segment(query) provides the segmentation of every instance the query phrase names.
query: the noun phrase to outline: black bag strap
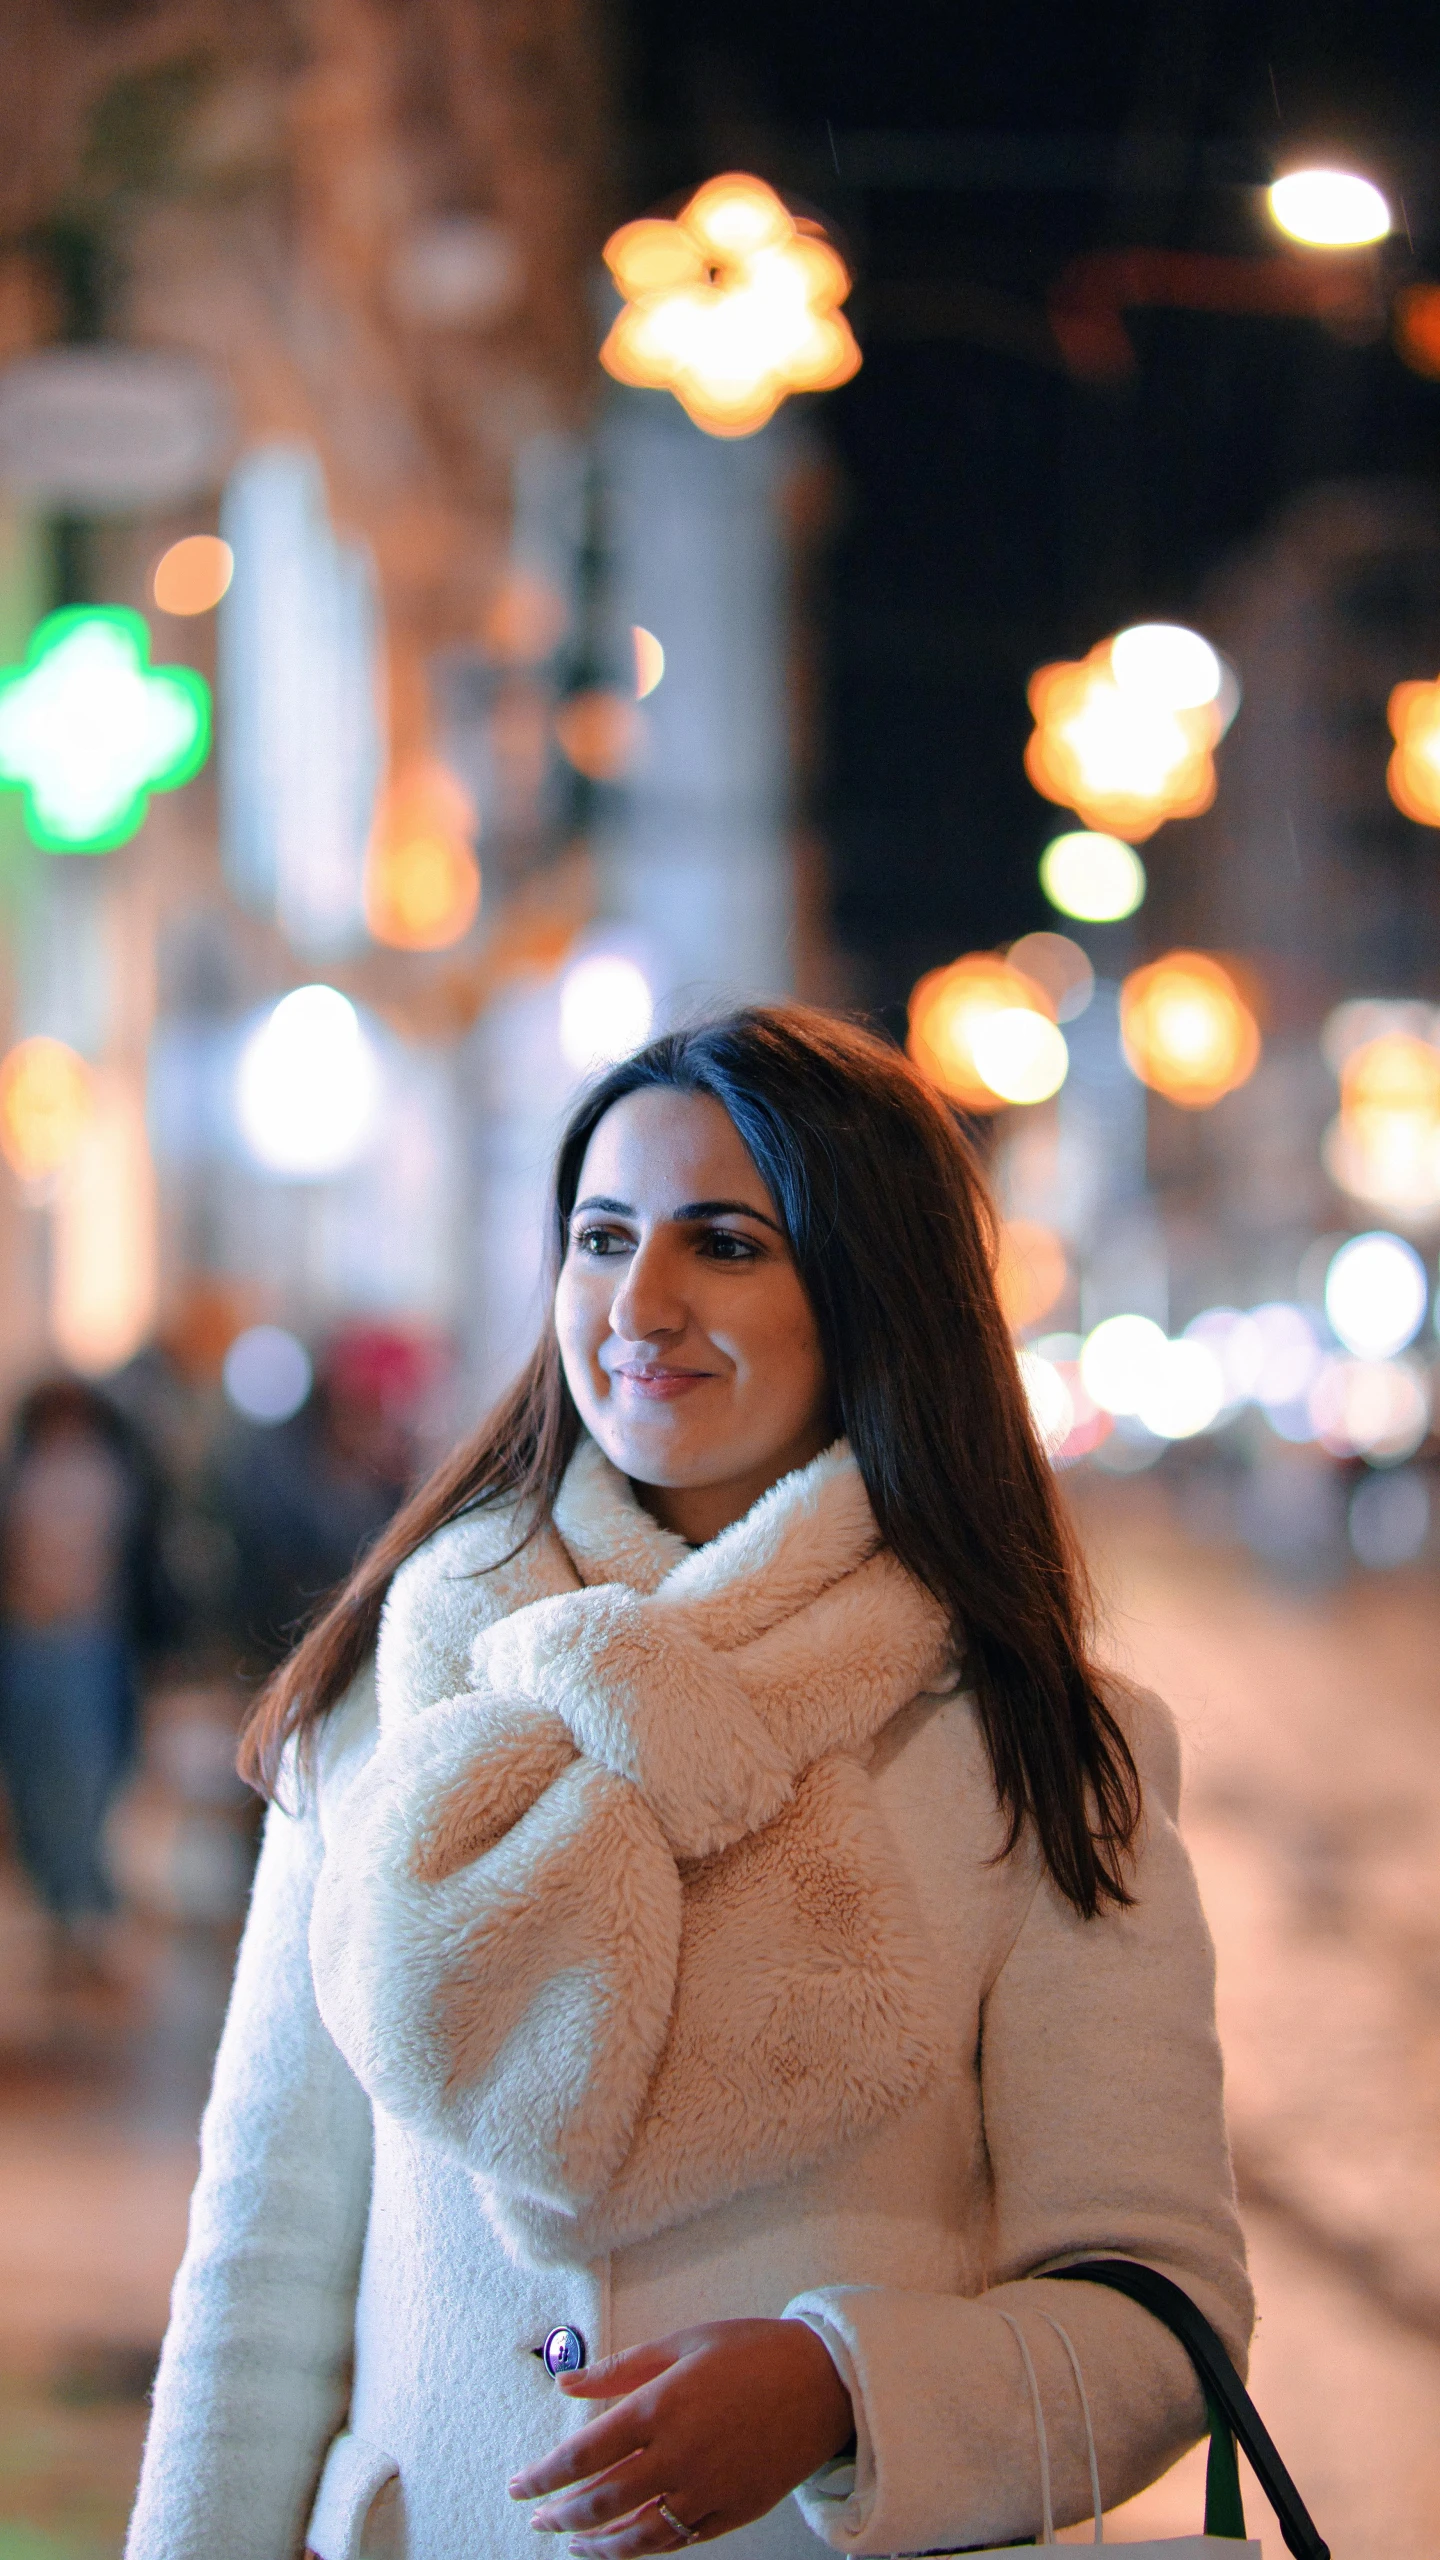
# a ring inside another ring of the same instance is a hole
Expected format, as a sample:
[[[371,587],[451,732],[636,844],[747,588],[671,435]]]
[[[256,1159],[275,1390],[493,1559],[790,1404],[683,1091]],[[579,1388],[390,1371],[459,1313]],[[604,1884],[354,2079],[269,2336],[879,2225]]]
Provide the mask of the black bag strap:
[[[1239,2516],[1239,2533],[1244,2532],[1233,2446],[1237,2438],[1277,2517],[1285,2543],[1296,2560],[1330,2560],[1330,2555],[1216,2332],[1187,2294],[1164,2274],[1132,2260],[1107,2258],[1085,2261],[1045,2271],[1045,2280],[1082,2281],[1106,2286],[1135,2300],[1170,2330],[1189,2355],[1204,2391],[1211,2420],[1211,2473],[1207,2483],[1206,2531],[1211,2531],[1212,2505],[1231,2507],[1224,2455],[1218,2451],[1223,2438],[1234,2483],[1233,2513]],[[1214,2530],[1228,2530],[1217,2518]]]

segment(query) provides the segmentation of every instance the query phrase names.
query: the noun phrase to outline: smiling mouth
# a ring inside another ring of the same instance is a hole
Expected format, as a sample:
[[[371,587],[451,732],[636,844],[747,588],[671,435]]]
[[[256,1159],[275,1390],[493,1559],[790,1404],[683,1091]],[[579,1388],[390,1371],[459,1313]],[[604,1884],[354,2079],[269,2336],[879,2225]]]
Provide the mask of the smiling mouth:
[[[615,1385],[623,1385],[647,1400],[672,1400],[711,1380],[713,1373],[674,1368],[624,1366],[610,1372]]]

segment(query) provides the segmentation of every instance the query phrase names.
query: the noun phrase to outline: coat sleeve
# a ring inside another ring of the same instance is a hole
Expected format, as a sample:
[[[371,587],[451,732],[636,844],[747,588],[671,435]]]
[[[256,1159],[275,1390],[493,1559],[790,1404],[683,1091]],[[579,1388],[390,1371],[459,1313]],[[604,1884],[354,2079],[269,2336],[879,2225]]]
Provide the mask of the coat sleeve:
[[[824,2470],[797,2493],[808,2524],[836,2550],[870,2553],[996,2545],[1039,2532],[1039,2480],[1035,2424],[1019,2348],[997,2310],[1019,2319],[1037,2372],[1053,2469],[1056,2523],[1075,2522],[1091,2510],[1083,2422],[1065,2348],[1043,2316],[1062,2324],[1077,2352],[1093,2416],[1103,2498],[1111,2507],[1149,2483],[1204,2430],[1203,2402],[1185,2352],[1145,2310],[1098,2287],[1035,2281],[1049,2267],[1089,2255],[1124,2255],[1162,2270],[1193,2295],[1243,2369],[1253,2307],[1234,2202],[1215,2023],[1213,1950],[1178,1829],[1179,1759],[1173,1722],[1155,1700],[1139,1699],[1125,1718],[1141,1774],[1145,1809],[1129,1908],[1083,1922],[1044,1879],[983,2006],[980,2075],[993,2198],[988,2290],[977,2299],[841,2286],[806,2293],[787,2308],[820,2332],[852,2394],[858,2427],[855,2461]]]
[[[296,2560],[327,2444],[342,2423],[348,2398],[355,2301],[370,2189],[370,2107],[318,2018],[311,1985],[306,1932],[323,1844],[314,1810],[293,1817],[274,1807],[270,1815],[201,2138],[201,2168],[191,2207],[188,2243],[174,2289],[127,2554],[137,2560]]]

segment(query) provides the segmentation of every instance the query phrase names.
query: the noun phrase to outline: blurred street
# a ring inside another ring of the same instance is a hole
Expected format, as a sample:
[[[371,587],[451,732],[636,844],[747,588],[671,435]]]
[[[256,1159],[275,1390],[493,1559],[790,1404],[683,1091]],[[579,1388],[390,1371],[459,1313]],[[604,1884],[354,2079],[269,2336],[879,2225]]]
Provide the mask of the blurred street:
[[[1434,2136],[1440,2051],[1440,1716],[1434,1670],[1440,1638],[1440,1589],[1420,1569],[1318,1591],[1277,1585],[1235,1547],[1206,1548],[1185,1535],[1167,1501],[1089,1477],[1079,1507],[1109,1622],[1109,1656],[1168,1699],[1180,1720],[1186,1755],[1185,1826],[1216,1945],[1230,2125],[1260,2313],[1250,2383],[1268,2426],[1338,2560],[1429,2550],[1440,2471],[1440,2176]],[[1194,2455],[1128,2510],[1115,2529],[1127,2535],[1197,2531],[1203,2496],[1203,2455]],[[1251,2490],[1247,2517],[1274,2560],[1284,2549],[1264,2500]]]
[[[1339,2560],[1418,2560],[1429,2551],[1440,2480],[1440,2178],[1433,2139],[1440,2070],[1440,1759],[1433,1666],[1440,1641],[1440,1589],[1420,1570],[1316,1593],[1269,1581],[1244,1553],[1187,1537],[1156,1477],[1141,1486],[1087,1477],[1079,1507],[1110,1617],[1110,1655],[1172,1700],[1186,1736],[1188,1833],[1218,1946],[1232,2129],[1261,2312],[1252,2379],[1258,2404]],[[39,1927],[19,1885],[7,1870],[0,1910],[0,2189],[0,2560],[109,2560],[118,2550],[143,2427],[143,2396],[183,2235],[196,2121],[225,1989],[232,1938],[215,1923],[128,1922],[116,1993],[47,2004]],[[1198,2530],[1203,2457],[1195,2455],[1113,2521],[1121,2538]],[[150,1772],[121,1818],[148,1797],[151,1845],[200,1817]],[[1250,2521],[1275,2560],[1283,2546],[1254,2492]]]
[[[125,1879],[130,1906],[112,1928],[103,1980],[54,1988],[50,1931],[10,1858],[0,1862],[0,2444],[0,2552],[6,2560],[103,2560],[121,2551],[147,2414],[147,2399],[195,2171],[197,2127],[229,1984],[253,1822],[227,1761],[233,1733],[216,1699],[203,1693],[152,1702],[143,1761],[112,1822],[112,1862]]]
[[[554,1140],[586,1080],[660,1034],[746,1004],[797,1001],[856,1017],[901,1048],[973,1143],[999,1210],[996,1284],[1038,1436],[1073,1498],[1105,1605],[1107,1656],[1174,1703],[1187,1747],[1186,1823],[1216,1941],[1235,2157],[1261,2303],[1255,2395],[1338,2560],[1428,2560],[1440,2475],[1440,55],[1406,8],[1152,0],[875,14],[747,0],[12,0],[0,130],[0,2560],[116,2560],[259,1825],[234,1760],[248,1701],[416,1486],[496,1405],[535,1341]],[[1123,2538],[1198,2528],[1198,2455],[1115,2520]]]

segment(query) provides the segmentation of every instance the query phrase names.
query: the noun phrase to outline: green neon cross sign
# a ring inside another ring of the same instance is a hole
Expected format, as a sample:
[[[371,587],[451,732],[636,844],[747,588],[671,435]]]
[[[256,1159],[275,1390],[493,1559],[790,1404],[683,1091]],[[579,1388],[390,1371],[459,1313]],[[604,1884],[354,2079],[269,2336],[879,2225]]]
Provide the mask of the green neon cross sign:
[[[150,668],[148,628],[140,615],[125,608],[80,606],[49,615],[32,634],[24,666],[0,669],[0,787],[23,791],[25,827],[35,843],[49,851],[102,853],[122,844],[138,831],[153,791],[175,788],[199,772],[208,752],[211,728],[209,690],[200,674],[184,667]]]

